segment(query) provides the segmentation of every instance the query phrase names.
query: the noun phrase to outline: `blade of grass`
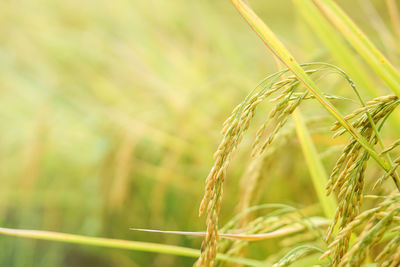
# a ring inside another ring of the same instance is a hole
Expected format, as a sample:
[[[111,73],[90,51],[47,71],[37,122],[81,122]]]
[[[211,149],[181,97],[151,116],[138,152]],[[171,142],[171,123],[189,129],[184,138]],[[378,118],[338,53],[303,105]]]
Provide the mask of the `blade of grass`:
[[[141,251],[168,254],[180,256],[196,258],[200,256],[200,251],[194,249],[176,246],[145,242],[132,241],[106,238],[90,237],[56,232],[33,230],[28,230],[4,228],[0,228],[0,234],[3,235],[14,236],[26,238],[70,243],[95,246]],[[216,259],[224,261],[241,264],[248,266],[267,267],[271,265],[264,263],[254,260],[243,258],[232,257],[222,254],[218,254]]]
[[[241,0],[230,0],[240,14],[261,39],[274,55],[278,57],[283,63],[297,78],[315,97],[329,113],[335,117],[339,122],[360,144],[384,170],[389,171],[390,165],[384,160],[378,154],[365,138],[358,134],[356,130],[350,125],[336,109],[326,98],[312,80],[305,72],[286,48],[264,22],[256,15],[252,9]],[[400,183],[397,179],[393,178],[397,188],[400,192]]]
[[[285,236],[300,232],[306,229],[304,225],[296,223],[293,225],[281,228],[271,232],[255,234],[238,234],[222,233],[218,233],[218,237],[222,238],[236,240],[242,240],[251,242],[252,241],[257,241],[276,238]],[[205,232],[197,232],[175,231],[169,231],[148,229],[144,229],[130,228],[130,230],[137,231],[149,232],[166,234],[170,234],[192,236],[204,237],[208,234]],[[309,222],[315,227],[321,227],[328,226],[331,222],[325,218],[315,217],[310,217]]]
[[[360,87],[366,90],[371,97],[377,97],[381,93],[375,83],[370,77],[364,67],[354,56],[354,54],[350,48],[338,34],[326,19],[321,14],[312,2],[308,0],[293,0],[293,2],[303,18],[318,36],[322,42],[329,51],[333,58],[352,78]]]
[[[307,0],[293,0],[296,8],[313,30],[319,37],[323,43],[327,48],[334,59],[352,78],[357,85],[368,93],[369,97],[376,97],[381,95],[379,88],[371,78],[364,66],[356,59],[352,50],[339,34],[311,1]],[[400,114],[396,114],[392,122],[396,129],[400,130]]]
[[[326,196],[325,187],[328,181],[328,175],[327,175],[323,165],[314,145],[304,121],[303,117],[297,108],[294,112],[293,116],[296,126],[296,130],[308,168],[310,172],[315,191],[316,191],[319,201],[327,218],[333,219],[335,212],[337,204],[335,199],[333,195]]]
[[[331,22],[343,35],[355,49],[390,88],[397,96],[400,96],[400,74],[394,67],[366,36],[335,2],[331,0],[313,0],[315,4],[325,15]]]

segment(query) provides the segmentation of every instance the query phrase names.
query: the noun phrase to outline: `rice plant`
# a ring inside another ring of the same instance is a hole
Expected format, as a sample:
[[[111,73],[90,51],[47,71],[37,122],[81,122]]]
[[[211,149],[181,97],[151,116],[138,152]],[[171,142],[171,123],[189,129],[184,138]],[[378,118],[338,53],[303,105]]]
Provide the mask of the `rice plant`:
[[[272,142],[279,131],[286,123],[289,117],[300,104],[310,94],[320,102],[324,108],[338,120],[330,130],[342,129],[335,133],[333,137],[339,136],[345,133],[350,133],[350,139],[334,167],[327,186],[328,194],[337,191],[339,202],[332,222],[325,238],[328,243],[328,249],[321,258],[322,260],[331,254],[333,258],[330,264],[334,266],[361,266],[370,248],[380,242],[385,232],[391,231],[393,218],[397,213],[398,202],[389,197],[391,204],[396,203],[394,207],[383,205],[389,209],[381,220],[375,218],[372,223],[367,224],[360,237],[354,244],[350,244],[351,235],[356,233],[352,223],[359,225],[363,220],[359,219],[371,215],[371,209],[360,215],[360,209],[363,198],[365,174],[368,159],[372,156],[385,173],[382,178],[377,179],[377,183],[381,183],[383,179],[391,177],[398,192],[393,194],[397,197],[400,190],[400,182],[396,171],[398,160],[392,161],[385,148],[380,133],[385,121],[398,105],[398,97],[394,95],[379,97],[365,103],[355,86],[346,73],[332,66],[335,71],[339,71],[347,80],[358,98],[362,107],[343,117],[321,92],[312,80],[312,75],[325,69],[308,69],[304,66],[298,65],[291,55],[270,30],[243,1],[232,1],[234,6],[270,49],[288,68],[284,73],[290,71],[295,75],[290,77],[281,79],[281,72],[265,79],[260,85],[262,90],[250,93],[242,103],[234,109],[233,114],[224,122],[223,139],[214,156],[215,162],[206,181],[205,194],[200,207],[200,216],[206,209],[207,215],[207,234],[202,246],[202,254],[198,262],[198,266],[214,266],[219,238],[218,220],[226,171],[233,153],[242,139],[243,133],[248,129],[250,121],[254,116],[257,105],[274,93],[282,91],[274,100],[279,101],[270,113],[267,120],[259,129],[253,145],[252,157],[257,157],[265,151]],[[360,42],[364,41],[367,46],[360,49],[375,52],[384,66],[377,68],[386,79],[391,79],[388,83],[399,79],[400,75],[373,46],[366,38],[361,35]],[[264,142],[259,140],[273,119],[276,119]],[[396,255],[385,263],[395,267],[399,262]],[[383,150],[379,157],[376,151],[375,146],[378,142]],[[335,240],[331,243],[331,236],[336,228],[338,233]],[[299,92],[294,90],[301,84],[306,88]],[[361,33],[349,20],[349,27],[353,27],[356,33]],[[398,86],[389,84],[397,94]],[[276,266],[284,266],[285,260],[281,260]],[[382,154],[387,156],[385,161],[381,158]],[[355,44],[359,35],[353,37]],[[353,123],[348,122],[358,116]],[[375,67],[377,62],[371,62]],[[333,9],[337,7],[332,3]],[[331,4],[328,0],[327,6]]]
[[[117,0],[115,4],[95,1],[75,2],[56,1],[52,4],[25,0],[20,5],[8,0],[0,4],[1,25],[5,24],[0,46],[2,95],[0,109],[2,128],[0,175],[3,180],[0,223],[0,266],[261,266],[267,267],[298,266],[400,266],[400,220],[399,133],[400,75],[397,69],[399,63],[400,19],[397,3],[391,0],[374,3],[363,1],[346,3],[346,12],[333,0],[251,1],[260,18],[247,1],[131,1]],[[352,19],[359,21],[363,11],[369,21],[363,25],[366,35]],[[262,40],[261,45],[254,39],[251,30]],[[279,29],[279,22],[293,24]]]

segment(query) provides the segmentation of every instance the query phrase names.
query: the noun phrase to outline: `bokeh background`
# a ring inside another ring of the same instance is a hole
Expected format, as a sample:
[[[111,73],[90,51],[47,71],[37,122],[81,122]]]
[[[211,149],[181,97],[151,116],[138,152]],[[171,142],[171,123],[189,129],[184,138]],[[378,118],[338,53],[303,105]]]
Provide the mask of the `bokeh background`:
[[[212,164],[212,156],[219,142],[221,125],[231,111],[260,80],[278,69],[268,50],[244,22],[228,1],[194,0],[116,0],[112,1],[44,0],[0,1],[0,227],[57,231],[84,235],[154,242],[199,248],[202,239],[128,231],[128,227],[190,231],[204,231],[204,218],[199,218],[197,209],[203,193],[204,180]],[[0,236],[0,266],[24,267],[29,266],[192,266],[194,259],[165,255],[84,246]],[[295,135],[290,136],[266,166],[259,203],[276,202],[298,205],[309,205],[317,201]],[[300,62],[319,61],[335,63],[329,53],[296,10],[291,0],[277,1],[251,1],[252,6],[276,33]],[[397,47],[378,27],[391,31],[384,1],[371,1],[372,5],[360,7],[361,1],[337,1],[396,65]],[[249,140],[245,140],[230,169],[225,186],[221,225],[233,216],[239,195],[239,181],[247,164]],[[278,248],[272,242],[258,242],[251,251],[252,257],[263,259]],[[327,136],[320,136],[317,128],[312,130],[313,136],[320,149],[333,142]]]

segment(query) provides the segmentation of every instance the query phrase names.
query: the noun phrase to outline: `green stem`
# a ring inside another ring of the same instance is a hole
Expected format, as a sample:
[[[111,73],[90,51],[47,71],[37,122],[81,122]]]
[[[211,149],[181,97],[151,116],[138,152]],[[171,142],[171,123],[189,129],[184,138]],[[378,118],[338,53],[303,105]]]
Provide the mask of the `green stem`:
[[[78,244],[105,247],[141,251],[168,254],[180,256],[196,258],[200,256],[200,251],[194,249],[170,245],[160,244],[154,243],[133,241],[114,239],[95,237],[90,237],[56,232],[33,230],[25,230],[4,228],[0,228],[0,235],[4,235],[21,237],[33,239],[46,240]],[[217,259],[223,261],[241,264],[248,266],[268,267],[271,265],[254,260],[243,258],[232,257],[222,254],[217,254]]]
[[[377,97],[380,93],[379,87],[377,87],[374,81],[367,72],[364,65],[359,62],[351,49],[329,22],[321,13],[315,5],[309,0],[293,0],[297,10],[319,38],[330,53],[332,57],[346,72],[350,74],[352,78],[360,87],[367,91],[370,96]]]
[[[320,9],[331,22],[343,35],[355,49],[382,79],[391,89],[396,95],[400,97],[400,74],[394,67],[357,26],[341,9],[333,0],[314,0],[315,5]]]
[[[337,204],[335,199],[333,195],[327,196],[325,192],[325,186],[328,181],[328,176],[326,173],[322,163],[314,145],[305,123],[298,108],[294,111],[293,116],[296,126],[296,130],[302,149],[308,168],[310,172],[313,184],[319,200],[322,205],[323,210],[327,218],[333,219],[334,217]]]

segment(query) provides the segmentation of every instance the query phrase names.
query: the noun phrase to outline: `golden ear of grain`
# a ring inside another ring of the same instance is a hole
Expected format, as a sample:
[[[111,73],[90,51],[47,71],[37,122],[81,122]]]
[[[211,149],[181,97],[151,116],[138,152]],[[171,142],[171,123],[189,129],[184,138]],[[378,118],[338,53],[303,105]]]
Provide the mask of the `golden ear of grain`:
[[[378,141],[382,148],[384,147],[375,124],[392,112],[392,107],[381,105],[382,99],[376,99],[368,105],[376,105],[376,109],[366,112],[369,108],[360,100],[364,107],[344,118],[315,84],[308,74],[295,60],[289,52],[273,33],[251,9],[242,0],[230,0],[244,18],[276,57],[280,59],[293,74],[297,81],[303,85],[308,90],[292,99],[295,92],[288,86],[272,101],[279,102],[276,107],[270,114],[269,119],[276,118],[277,123],[265,141],[261,143],[261,138],[257,136],[252,155],[256,157],[263,154],[265,150],[272,142],[278,133],[286,123],[290,114],[294,112],[302,100],[307,99],[307,93],[312,94],[332,116],[336,118],[338,122],[333,129],[339,129],[339,124],[344,128],[339,130],[338,136],[348,131],[351,136],[347,155],[339,160],[339,164],[334,170],[334,175],[329,184],[330,190],[338,190],[341,198],[333,226],[340,220],[339,228],[343,228],[346,224],[352,221],[359,213],[359,207],[362,201],[362,193],[364,182],[364,174],[367,162],[370,156],[387,172],[391,170],[393,163],[388,155],[384,160],[376,151],[374,146]],[[203,252],[199,260],[199,264],[204,266],[213,265],[217,251],[218,233],[218,216],[222,200],[223,184],[228,166],[232,156],[254,116],[257,105],[262,102],[271,90],[275,92],[285,81],[269,87],[270,91],[265,91],[258,94],[250,94],[236,111],[235,120],[229,118],[223,129],[224,137],[215,155],[215,163],[206,181],[206,190],[200,208],[199,213],[207,212],[207,233]],[[333,252],[336,260],[340,259],[347,250],[349,245],[350,235],[345,235],[337,243],[339,244]],[[400,191],[400,181],[395,171],[392,177]],[[356,117],[360,113],[364,114],[351,124],[347,121]],[[265,132],[266,126],[262,126],[258,132],[260,136]],[[350,85],[355,89],[355,93],[359,96],[353,82],[348,78]]]

